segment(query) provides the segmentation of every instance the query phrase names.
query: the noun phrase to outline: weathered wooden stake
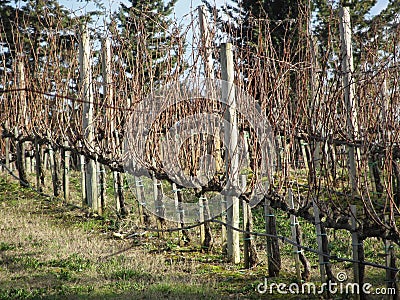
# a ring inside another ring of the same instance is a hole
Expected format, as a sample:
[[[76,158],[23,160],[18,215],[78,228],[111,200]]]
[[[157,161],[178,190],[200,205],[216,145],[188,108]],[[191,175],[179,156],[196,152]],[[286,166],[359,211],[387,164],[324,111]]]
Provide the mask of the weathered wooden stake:
[[[199,209],[199,223],[204,222],[204,210],[203,197],[200,197],[198,201]],[[203,224],[199,226],[200,228],[200,245],[202,246],[204,245],[205,235],[205,228],[204,224]]]
[[[320,270],[321,280],[322,283],[326,282],[325,262],[325,258],[323,254],[324,253],[322,236],[320,215],[320,210],[314,200],[313,202],[313,206],[315,222],[316,231],[316,235],[318,247],[319,255],[319,266]]]
[[[102,42],[102,69],[103,91],[103,100],[105,104],[111,107],[113,106],[114,91],[112,83],[111,53],[111,42],[109,38],[105,37]],[[108,123],[110,127],[111,137],[111,141],[103,140],[103,144],[111,142],[113,151],[116,147],[114,134],[115,128],[115,109],[111,108],[107,108],[104,118],[104,121]],[[101,207],[105,208],[106,196],[105,190],[106,188],[106,171],[104,165],[101,164],[100,169],[100,183],[101,187],[100,190]],[[121,214],[121,204],[119,200],[118,186],[116,183],[118,176],[115,171],[113,171],[114,191],[114,196],[117,214]]]
[[[41,156],[42,152],[41,147],[39,142],[39,138],[36,134],[35,137],[34,143],[35,155],[35,159],[36,163],[35,167],[36,175],[36,187],[38,192],[42,192],[43,190],[44,181],[44,177],[42,165],[42,158]]]
[[[180,211],[180,205],[178,195],[178,190],[175,182],[173,182],[172,185],[172,190],[174,198],[174,202],[176,213],[177,220],[177,224],[178,228],[182,228],[183,227],[182,225]],[[178,237],[180,245],[183,244],[182,238],[181,235],[181,231],[178,231]]]
[[[387,269],[386,272],[386,286],[389,292],[389,289],[395,289],[395,295],[390,295],[388,293],[387,299],[389,300],[393,300],[397,299],[396,295],[399,295],[398,285],[396,280],[397,274],[397,272],[392,270]],[[394,250],[393,242],[389,240],[385,239],[384,243],[385,245],[386,265],[387,267],[396,268],[396,256]],[[389,216],[385,214],[384,220],[385,218],[385,223],[388,224],[389,222]]]
[[[125,216],[129,214],[128,208],[126,207],[124,194],[123,185],[124,178],[122,173],[117,171],[113,171],[114,191],[114,196],[116,203],[116,207],[117,213],[121,216]],[[115,143],[113,147],[113,149],[114,149],[121,154],[121,150],[118,131],[116,129],[114,132],[114,136],[113,143]],[[136,176],[134,180],[138,179]],[[144,195],[144,191],[142,194]]]
[[[227,254],[227,227],[224,225],[222,225],[221,228],[221,242],[222,252],[225,254]],[[221,202],[221,222],[226,223],[227,221],[227,202],[225,197],[223,197],[223,199]]]
[[[157,229],[161,230],[163,229],[164,215],[164,209],[165,209],[164,205],[162,201],[163,194],[162,189],[162,182],[158,180],[154,175],[153,178],[153,187],[154,201],[156,216]],[[159,237],[164,237],[164,232],[161,231],[157,233]]]
[[[208,252],[212,249],[213,245],[213,237],[211,229],[210,222],[205,222],[204,227],[204,239],[203,243],[202,248],[204,251]],[[203,197],[203,206],[204,220],[206,221],[210,219],[211,215],[207,197]]]
[[[5,137],[5,164],[7,169],[10,170],[11,170],[10,157],[10,137],[6,136],[8,137]],[[7,120],[5,121],[5,125],[4,127],[7,132],[8,135],[10,130],[9,125],[9,121]],[[8,175],[8,170],[7,172],[6,179]]]
[[[300,144],[303,160],[304,167],[308,172],[309,170],[309,164],[307,156],[306,147],[307,146],[308,146],[306,142],[307,141],[301,140],[300,139]]]
[[[179,216],[180,228],[183,228],[185,225],[184,220],[185,216],[185,212],[183,206],[183,202],[182,195],[179,189],[176,188],[176,186],[175,184],[174,193],[176,194],[178,203],[178,207],[179,211],[178,210]],[[180,240],[180,244],[183,245],[188,245],[190,241],[190,238],[188,230],[184,229],[186,230],[182,230],[182,239]]]
[[[340,26],[342,65],[342,77],[344,92],[344,98],[347,111],[346,115],[347,131],[349,138],[353,140],[358,138],[358,120],[356,107],[354,101],[354,94],[355,84],[353,78],[354,69],[351,39],[351,28],[349,8],[347,7],[340,7],[339,14],[341,21]],[[348,167],[351,186],[353,194],[357,194],[358,189],[357,186],[357,152],[354,146],[347,146],[348,156]]]
[[[357,210],[356,205],[350,205],[351,214],[351,218],[352,240],[352,256],[353,260],[358,261],[360,260],[359,255],[359,249],[360,243],[357,230]],[[354,283],[360,284],[360,264],[356,261],[353,265]],[[355,299],[360,299],[360,295],[358,294],[359,295],[355,295]]]
[[[269,276],[274,277],[278,277],[281,267],[281,261],[279,245],[279,240],[274,237],[266,237],[266,245],[268,260],[268,270]],[[271,207],[270,202],[266,197],[265,200],[264,206],[265,222],[265,227],[266,233],[275,236],[277,235],[276,226],[276,217],[274,211]]]
[[[253,267],[257,264],[258,260],[258,254],[257,256],[256,246],[252,236],[248,232],[253,232],[253,220],[251,208],[248,202],[242,199],[243,221],[243,230],[247,232],[243,236],[244,266],[249,269]],[[245,191],[247,183],[247,175],[241,175],[241,191]]]
[[[301,275],[300,260],[299,253],[300,249],[296,246],[294,244],[293,249],[293,254],[295,261],[296,274],[297,278],[300,282],[302,278]],[[290,217],[291,229],[292,235],[292,239],[293,241],[297,241],[297,233],[296,226],[298,225],[296,216],[291,214]],[[293,209],[295,208],[292,190],[290,187],[288,190],[288,194],[289,206]]]
[[[19,140],[19,132],[17,127],[15,127],[14,132],[16,143],[16,160],[15,165],[16,163],[16,169],[18,170],[18,174],[20,181],[20,186],[25,187],[29,186],[25,169],[24,159],[25,153],[25,147],[23,142]]]
[[[142,181],[140,177],[136,177],[135,175],[135,180],[136,196],[138,203],[139,218],[140,224],[145,225],[145,217],[144,210],[146,205],[144,191],[144,186]],[[118,201],[117,204],[118,206]]]
[[[81,189],[82,201],[82,205],[83,207],[88,206],[88,202],[86,192],[86,163],[85,156],[83,155],[79,155],[79,160],[81,176]],[[81,142],[79,140],[78,144],[78,148],[81,148],[82,146]]]
[[[311,57],[312,62],[311,66],[310,87],[312,104],[310,108],[310,114],[312,115],[311,124],[313,131],[318,133],[319,129],[323,137],[324,135],[324,128],[320,128],[318,117],[315,107],[320,107],[320,90],[319,92],[320,85],[320,81],[318,73],[319,69],[320,69],[318,61],[318,50],[317,37],[310,35]],[[313,144],[315,146],[312,154],[314,170],[312,170],[313,172],[317,171],[321,171],[322,148],[323,146],[322,142],[314,141]],[[312,175],[316,178],[316,173]]]
[[[98,166],[99,182],[99,209],[98,207],[99,214],[102,214],[105,208],[106,202],[106,170],[104,164],[102,164],[98,162]]]
[[[232,47],[232,43],[223,43],[221,46],[221,71],[223,83],[222,84],[222,98],[226,106],[224,117],[229,125],[224,130],[224,138],[226,147],[225,156],[227,182],[228,186],[234,189],[238,187],[239,165],[238,167],[239,158],[237,150],[238,148],[238,132],[235,93],[235,87],[233,83],[234,79],[234,68]],[[228,226],[227,231],[227,247],[228,257],[232,262],[236,264],[240,263],[239,233]],[[227,223],[235,228],[239,228],[239,200],[237,196],[233,195],[226,195],[225,198],[227,202]]]
[[[70,152],[69,150],[65,150],[69,147],[68,141],[65,141],[64,144],[63,157],[62,162],[63,160],[63,183],[64,199],[67,204],[69,201],[69,196],[70,192],[69,187],[69,183],[70,163]]]
[[[57,198],[60,194],[60,185],[61,185],[60,181],[59,172],[59,168],[58,151],[54,149],[52,145],[49,145],[49,154],[50,170],[52,177],[53,195]]]
[[[79,51],[79,58],[81,79],[83,91],[83,97],[85,101],[83,105],[82,127],[85,138],[91,150],[95,149],[93,118],[94,111],[93,82],[91,70],[90,47],[88,27],[84,24],[81,29],[81,35]],[[96,161],[91,159],[87,159],[85,171],[86,195],[87,202],[90,208],[91,207],[93,212],[98,213],[100,208],[97,190],[98,186],[97,181],[97,170]]]
[[[244,267],[246,268],[250,268],[250,255],[249,251],[250,247],[250,239],[252,238],[250,234],[244,232],[243,237],[243,249]],[[243,226],[243,230],[246,231],[248,227],[248,221],[249,223],[248,216],[248,210],[251,209],[248,204],[245,200],[242,200],[242,210]],[[244,174],[240,176],[241,190],[244,191],[246,187],[247,183],[247,175]]]
[[[202,44],[202,48],[204,49],[203,57],[204,63],[204,69],[205,77],[210,79],[214,78],[213,65],[212,51],[211,46],[211,37],[208,25],[206,6],[202,5],[198,7],[198,11],[200,27],[200,31]]]

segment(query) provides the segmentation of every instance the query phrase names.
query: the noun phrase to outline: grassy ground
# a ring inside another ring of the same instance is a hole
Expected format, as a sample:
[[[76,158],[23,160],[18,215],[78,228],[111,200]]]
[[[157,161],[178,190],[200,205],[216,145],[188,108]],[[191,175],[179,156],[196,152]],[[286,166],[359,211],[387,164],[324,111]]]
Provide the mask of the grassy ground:
[[[175,236],[167,235],[165,239],[161,239],[155,234],[138,235],[136,238],[127,240],[118,238],[112,233],[122,228],[112,217],[96,218],[74,205],[66,205],[60,200],[43,197],[32,191],[20,188],[15,181],[0,176],[0,299],[254,299],[281,298],[290,299],[289,295],[262,295],[255,291],[257,286],[267,275],[265,259],[262,255],[260,265],[252,270],[244,270],[225,261],[218,247],[212,254],[201,253],[195,243],[190,247],[178,247]],[[290,283],[295,281],[293,260],[290,256],[291,246],[282,245],[282,250],[284,255],[282,272],[280,278],[272,278],[268,281]],[[318,270],[315,257],[311,257],[313,272],[313,280],[318,280]],[[385,273],[374,271],[368,274],[377,282],[381,281]],[[307,295],[303,298],[316,299],[319,297]],[[337,270],[344,268],[342,263]],[[291,299],[300,299],[297,295]]]

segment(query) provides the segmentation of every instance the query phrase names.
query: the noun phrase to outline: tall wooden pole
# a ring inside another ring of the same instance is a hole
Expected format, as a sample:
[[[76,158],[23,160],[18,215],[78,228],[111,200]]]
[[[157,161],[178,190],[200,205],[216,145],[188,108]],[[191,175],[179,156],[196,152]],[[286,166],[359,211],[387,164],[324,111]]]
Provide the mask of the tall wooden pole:
[[[342,67],[342,79],[344,91],[344,98],[347,111],[346,116],[347,131],[350,140],[356,140],[358,137],[358,124],[356,107],[354,101],[354,92],[355,86],[353,78],[354,67],[353,64],[353,58],[351,40],[351,26],[349,8],[347,7],[341,7],[339,12],[340,18],[341,53],[342,61],[341,63]],[[347,146],[349,176],[353,194],[357,194],[357,172],[356,168],[358,156],[354,146]]]
[[[228,180],[227,179],[227,184],[234,188],[238,188],[239,166],[239,157],[237,152],[238,146],[238,140],[237,117],[236,111],[235,88],[233,83],[234,79],[234,71],[232,45],[231,43],[223,43],[221,46],[221,70],[223,83],[222,84],[222,96],[223,100],[226,104],[225,114],[224,117],[229,125],[224,128],[224,138],[227,149],[225,152],[226,172]],[[239,233],[228,226],[227,231],[227,250],[228,258],[235,264],[240,263]],[[226,195],[225,198],[227,202],[227,223],[235,228],[239,228],[239,198],[233,195]]]
[[[18,100],[19,104],[18,109],[18,114],[17,118],[21,118],[16,121],[20,124],[25,124],[25,129],[27,126],[27,121],[26,117],[27,113],[26,95],[25,70],[24,59],[23,55],[19,55],[19,60],[17,61],[16,70],[17,76],[16,78],[17,88],[21,90],[18,93]],[[17,150],[16,167],[18,171],[21,186],[27,186],[28,180],[27,182],[26,166],[25,143],[19,140],[20,131],[18,127],[14,127],[15,138],[17,139],[16,150]]]
[[[82,30],[79,51],[79,58],[81,79],[83,91],[83,99],[84,99],[82,120],[83,126],[83,131],[87,144],[93,150],[95,149],[94,140],[94,128],[93,124],[94,104],[91,70],[90,49],[89,34],[86,25],[82,25]],[[97,169],[96,162],[89,158],[86,164],[85,172],[86,194],[87,204],[92,208],[93,212],[98,212],[99,208],[97,189]]]
[[[111,42],[109,38],[105,37],[102,44],[102,76],[103,84],[104,102],[108,105],[112,106],[114,98],[114,89],[112,84],[111,51]],[[110,125],[111,139],[112,149],[118,153],[119,149],[117,149],[117,133],[115,132],[116,124],[115,125],[116,120],[115,109],[111,108],[106,109],[105,121]],[[125,207],[121,207],[120,194],[119,190],[120,188],[118,181],[121,175],[117,171],[113,171],[114,193],[114,198],[117,214],[121,214],[121,210]]]
[[[202,45],[203,52],[204,68],[205,77],[210,79],[214,78],[213,67],[213,61],[211,47],[211,37],[208,25],[206,7],[202,5],[198,7],[199,22],[200,24],[200,30]]]

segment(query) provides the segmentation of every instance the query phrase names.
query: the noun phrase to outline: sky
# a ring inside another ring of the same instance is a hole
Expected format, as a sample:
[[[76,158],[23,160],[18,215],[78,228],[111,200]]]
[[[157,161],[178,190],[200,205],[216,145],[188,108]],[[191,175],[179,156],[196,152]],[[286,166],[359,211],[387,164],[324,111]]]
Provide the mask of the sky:
[[[178,0],[175,7],[175,16],[177,20],[180,20],[186,16],[198,6],[202,4],[201,0]],[[60,0],[59,2],[66,7],[71,9],[77,12],[83,12],[92,10],[96,7],[92,4],[88,4],[82,1],[78,2],[77,0]],[[112,10],[115,10],[121,2],[127,2],[123,0],[113,0],[109,1],[103,0],[105,6],[108,13]],[[371,12],[373,16],[378,13],[387,6],[389,0],[378,0],[376,5],[373,8]],[[222,6],[230,0],[213,0],[217,6]]]
[[[175,16],[179,20],[183,18],[198,6],[202,4],[201,0],[178,0],[175,6],[174,11]],[[86,12],[95,9],[95,5],[90,3],[88,5],[86,2],[74,0],[59,0],[59,3],[73,11],[80,12]],[[126,3],[128,1],[120,0],[113,0],[109,1],[103,0],[103,3],[108,13],[111,10],[115,10],[121,2]],[[217,6],[221,6],[225,4],[228,0],[212,0]]]

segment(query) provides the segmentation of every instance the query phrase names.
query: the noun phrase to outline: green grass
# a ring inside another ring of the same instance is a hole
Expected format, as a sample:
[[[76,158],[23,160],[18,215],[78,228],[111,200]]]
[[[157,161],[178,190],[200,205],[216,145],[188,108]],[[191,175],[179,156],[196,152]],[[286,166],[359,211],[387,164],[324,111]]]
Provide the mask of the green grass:
[[[202,253],[198,241],[198,232],[191,230],[192,240],[191,245],[187,247],[179,246],[178,233],[166,234],[164,240],[151,233],[128,240],[116,239],[111,234],[115,231],[129,231],[134,227],[135,219],[120,220],[115,217],[110,208],[103,217],[93,217],[84,209],[79,209],[80,199],[71,199],[72,203],[66,204],[61,201],[40,196],[27,189],[21,189],[18,184],[0,176],[0,230],[0,299],[230,299],[255,299],[266,298],[267,294],[261,297],[254,289],[268,275],[267,260],[265,253],[265,238],[256,238],[260,262],[258,266],[250,270],[244,270],[242,265],[231,265],[222,254],[219,233],[220,225],[212,224],[215,243],[214,252]],[[343,257],[351,257],[349,232],[328,230],[331,254]],[[282,269],[280,278],[270,278],[271,282],[291,283],[295,280],[291,245],[281,243]],[[382,242],[375,239],[368,239],[365,243],[365,252],[366,260],[384,263]],[[304,245],[317,249],[315,227],[299,218],[303,233]],[[282,212],[276,212],[278,234],[290,237],[290,223],[288,215]],[[366,279],[376,287],[384,285],[384,271],[367,267]],[[254,220],[254,231],[264,232],[263,208],[259,207],[253,210]],[[312,265],[312,280],[319,281],[317,256],[311,253],[305,253]],[[345,271],[351,276],[351,264],[337,263],[333,262],[334,275],[339,271]],[[135,201],[128,192],[127,203],[135,208]],[[291,299],[291,297],[273,294],[274,299]],[[75,194],[79,180],[75,178],[72,188]],[[113,199],[111,194],[108,202],[111,207]],[[304,298],[313,299],[309,296]]]

